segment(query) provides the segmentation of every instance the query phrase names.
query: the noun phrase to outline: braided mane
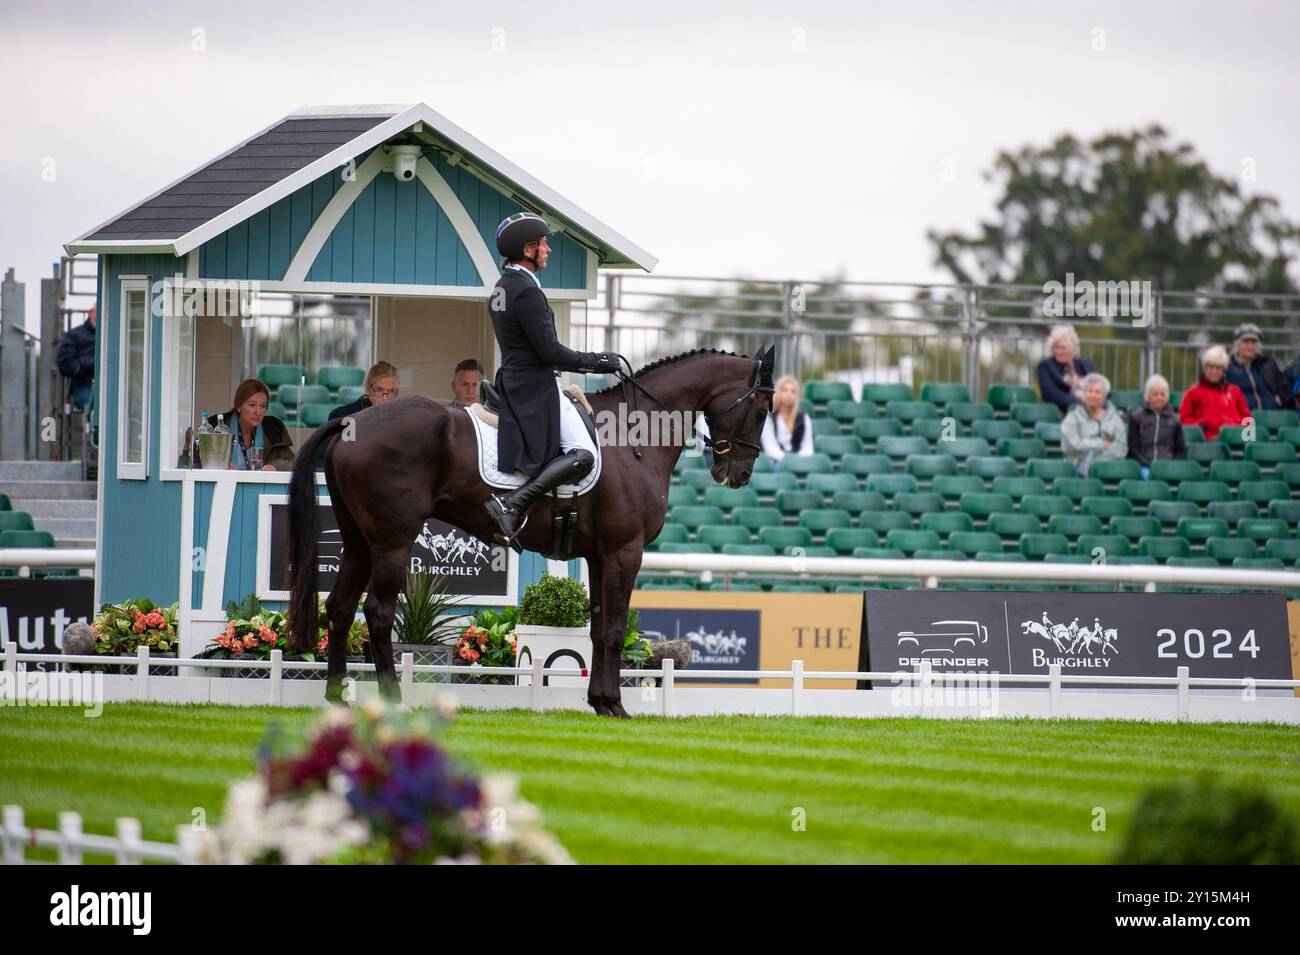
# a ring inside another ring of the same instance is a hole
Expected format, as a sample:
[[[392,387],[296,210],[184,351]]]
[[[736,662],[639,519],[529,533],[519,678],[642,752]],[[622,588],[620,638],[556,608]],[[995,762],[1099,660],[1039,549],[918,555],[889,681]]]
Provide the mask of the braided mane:
[[[697,355],[706,354],[712,354],[736,357],[747,357],[723,350],[708,348],[698,348],[682,353],[662,358],[640,368],[633,373],[633,378],[640,378],[646,373],[661,367],[672,364]],[[597,395],[603,395],[622,388],[622,381],[616,381],[616,383],[592,394]]]

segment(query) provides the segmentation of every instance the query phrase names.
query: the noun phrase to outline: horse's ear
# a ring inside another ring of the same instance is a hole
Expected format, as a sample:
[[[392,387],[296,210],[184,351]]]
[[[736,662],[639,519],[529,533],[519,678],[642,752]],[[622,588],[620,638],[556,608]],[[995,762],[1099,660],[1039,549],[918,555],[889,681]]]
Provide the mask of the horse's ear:
[[[774,359],[775,345],[770,345],[764,350],[760,349],[759,355],[757,357],[760,363],[760,383],[762,387],[769,388],[773,387]]]

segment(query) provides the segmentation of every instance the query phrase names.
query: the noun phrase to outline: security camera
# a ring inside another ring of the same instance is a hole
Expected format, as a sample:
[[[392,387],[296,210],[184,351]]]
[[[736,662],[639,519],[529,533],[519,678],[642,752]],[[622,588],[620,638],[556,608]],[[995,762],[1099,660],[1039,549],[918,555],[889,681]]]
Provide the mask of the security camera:
[[[391,147],[394,158],[393,173],[396,179],[403,182],[408,182],[414,179],[416,174],[416,163],[421,154],[421,148],[417,145],[399,145]]]

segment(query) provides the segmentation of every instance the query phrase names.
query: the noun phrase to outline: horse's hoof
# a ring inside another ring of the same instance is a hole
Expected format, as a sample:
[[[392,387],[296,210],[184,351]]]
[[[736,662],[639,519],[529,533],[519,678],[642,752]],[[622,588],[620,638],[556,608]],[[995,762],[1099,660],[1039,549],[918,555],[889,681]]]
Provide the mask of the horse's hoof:
[[[623,719],[631,719],[632,717],[624,708],[620,702],[616,701],[610,704],[607,704],[606,708],[608,712],[608,715]]]

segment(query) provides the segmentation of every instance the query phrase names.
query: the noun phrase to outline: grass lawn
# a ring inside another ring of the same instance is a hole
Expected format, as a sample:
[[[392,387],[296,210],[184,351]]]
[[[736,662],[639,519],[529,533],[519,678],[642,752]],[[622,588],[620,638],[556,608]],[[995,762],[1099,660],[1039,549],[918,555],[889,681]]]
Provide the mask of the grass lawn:
[[[520,776],[524,796],[542,807],[548,825],[581,863],[876,862],[1090,863],[1107,861],[1121,843],[1135,800],[1148,785],[1213,770],[1223,778],[1267,787],[1290,810],[1300,813],[1300,731],[1277,725],[1142,724],[1133,722],[722,717],[612,721],[569,712],[461,711],[447,736],[449,748],[481,769],[510,770]],[[29,824],[53,828],[60,809],[81,812],[87,832],[111,833],[117,816],[141,818],[147,838],[171,840],[177,823],[188,823],[195,807],[217,820],[228,780],[252,774],[254,749],[270,723],[304,724],[319,711],[151,704],[109,704],[98,720],[73,710],[0,708],[0,803],[24,806]],[[1094,807],[1106,810],[1106,832],[1093,830]]]

